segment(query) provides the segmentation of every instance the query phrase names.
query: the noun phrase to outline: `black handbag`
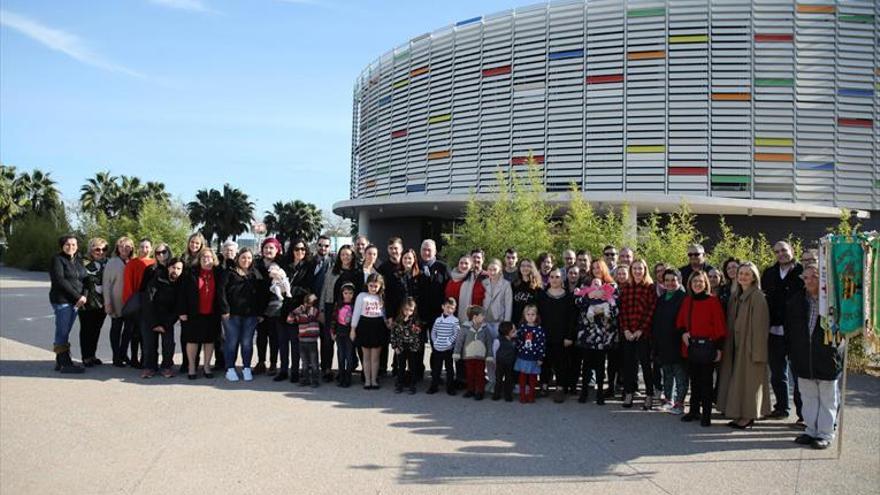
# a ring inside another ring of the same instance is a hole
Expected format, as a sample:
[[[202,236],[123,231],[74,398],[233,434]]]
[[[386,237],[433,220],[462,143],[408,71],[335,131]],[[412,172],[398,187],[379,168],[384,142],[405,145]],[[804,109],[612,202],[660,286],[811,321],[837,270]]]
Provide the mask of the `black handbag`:
[[[708,365],[714,363],[716,356],[716,349],[715,342],[708,338],[690,338],[688,348],[688,360],[694,364],[703,365]],[[692,312],[694,301],[692,298],[689,305],[688,326],[687,332],[691,332]]]

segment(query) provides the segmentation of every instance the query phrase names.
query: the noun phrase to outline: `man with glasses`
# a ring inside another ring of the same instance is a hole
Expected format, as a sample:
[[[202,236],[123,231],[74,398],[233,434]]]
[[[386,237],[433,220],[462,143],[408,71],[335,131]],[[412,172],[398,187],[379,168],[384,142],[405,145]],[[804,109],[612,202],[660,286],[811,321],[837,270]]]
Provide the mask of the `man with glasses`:
[[[766,296],[770,319],[768,346],[768,363],[770,367],[770,381],[776,401],[770,418],[787,418],[790,412],[788,382],[788,362],[786,340],[785,317],[787,300],[804,288],[804,282],[802,278],[803,266],[794,259],[793,252],[790,244],[784,241],[779,241],[772,247],[778,262],[764,270],[761,279],[761,287]],[[798,420],[802,421],[801,401],[799,391],[795,382],[794,399]]]
[[[518,277],[518,253],[513,247],[506,249],[505,254],[503,272],[503,276],[508,282],[512,283]]]
[[[575,251],[571,249],[565,249],[562,254],[563,263],[562,272],[563,280],[567,280],[568,275],[567,273],[570,268],[576,265],[577,260]]]
[[[699,244],[691,244],[688,248],[687,257],[688,255],[688,265],[680,268],[682,278],[682,282],[685,287],[689,287],[689,282],[691,274],[696,271],[702,271],[707,273],[714,268],[705,261],[705,250],[703,246]]]
[[[802,277],[805,287],[794,292],[785,307],[784,325],[789,346],[792,367],[802,396],[806,431],[795,438],[795,442],[802,445],[810,445],[816,449],[827,449],[834,438],[836,418],[838,411],[838,380],[842,371],[842,352],[843,344],[825,343],[824,333],[819,323],[819,277],[817,265],[812,264],[803,269]]]
[[[312,292],[314,294],[320,294],[323,287],[327,272],[331,269],[334,262],[334,258],[331,252],[331,239],[326,235],[323,234],[318,237],[316,244],[316,253],[314,257],[315,268],[314,269],[314,278]],[[320,322],[320,365],[323,379],[326,383],[334,379],[332,372],[332,363],[334,351],[334,344],[330,335],[329,322]]]
[[[603,250],[603,254],[604,260],[610,273],[617,267],[618,253],[615,247],[607,244]]]

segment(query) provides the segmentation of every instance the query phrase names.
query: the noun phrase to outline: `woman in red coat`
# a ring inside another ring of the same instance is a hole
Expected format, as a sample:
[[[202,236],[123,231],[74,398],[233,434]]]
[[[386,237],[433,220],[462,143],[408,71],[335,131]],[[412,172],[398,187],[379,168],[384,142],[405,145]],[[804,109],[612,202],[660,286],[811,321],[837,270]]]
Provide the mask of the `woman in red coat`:
[[[699,270],[692,273],[688,282],[688,294],[682,302],[677,318],[676,326],[683,330],[682,341],[682,354],[687,359],[691,389],[690,408],[688,414],[682,417],[682,421],[689,422],[699,418],[701,426],[710,426],[713,394],[713,379],[715,363],[720,362],[721,356],[721,347],[727,334],[725,319],[720,300],[710,292],[710,284],[706,272]]]

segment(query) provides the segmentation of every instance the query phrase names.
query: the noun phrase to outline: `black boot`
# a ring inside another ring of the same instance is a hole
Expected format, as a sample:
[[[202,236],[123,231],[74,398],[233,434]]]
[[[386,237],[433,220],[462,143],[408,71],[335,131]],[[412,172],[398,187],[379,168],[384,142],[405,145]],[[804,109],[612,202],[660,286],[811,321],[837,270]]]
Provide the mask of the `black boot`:
[[[700,419],[700,426],[707,427],[711,426],[711,407],[705,407],[704,405]]]
[[[59,345],[55,346],[56,358],[56,365],[55,369],[63,374],[80,374],[85,372],[84,368],[74,363],[71,358],[69,350],[71,345],[67,344],[65,345]]]

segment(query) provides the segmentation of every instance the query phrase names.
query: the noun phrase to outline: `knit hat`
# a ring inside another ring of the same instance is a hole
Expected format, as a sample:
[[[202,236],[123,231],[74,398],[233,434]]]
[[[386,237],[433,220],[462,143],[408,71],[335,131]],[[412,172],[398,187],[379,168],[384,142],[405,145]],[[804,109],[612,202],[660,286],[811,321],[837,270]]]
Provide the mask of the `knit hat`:
[[[262,241],[261,246],[261,253],[266,244],[273,244],[276,248],[279,256],[283,253],[283,249],[281,244],[276,238],[272,237],[268,237]]]

